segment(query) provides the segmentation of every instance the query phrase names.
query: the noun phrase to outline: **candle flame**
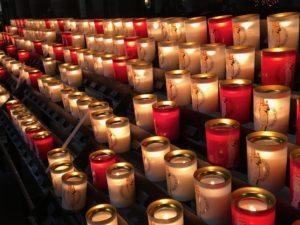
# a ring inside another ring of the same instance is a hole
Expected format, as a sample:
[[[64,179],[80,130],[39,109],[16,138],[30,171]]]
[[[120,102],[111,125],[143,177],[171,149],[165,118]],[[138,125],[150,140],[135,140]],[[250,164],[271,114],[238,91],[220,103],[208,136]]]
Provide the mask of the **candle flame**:
[[[256,211],[256,208],[254,206],[250,205],[249,208],[250,211]]]

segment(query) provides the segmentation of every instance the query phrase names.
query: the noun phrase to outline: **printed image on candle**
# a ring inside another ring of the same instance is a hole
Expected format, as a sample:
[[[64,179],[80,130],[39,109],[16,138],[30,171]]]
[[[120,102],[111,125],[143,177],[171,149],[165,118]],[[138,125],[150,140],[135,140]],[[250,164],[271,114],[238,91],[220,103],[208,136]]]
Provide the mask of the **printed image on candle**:
[[[147,157],[145,157],[144,153],[143,155],[142,158],[143,156],[144,169],[145,173],[150,171],[151,170],[151,166],[150,162]]]
[[[259,153],[252,149],[250,155],[250,164],[253,164],[250,167],[252,171],[251,183],[255,184],[256,185],[260,185],[260,183],[266,180],[269,176],[270,172],[270,168],[269,164],[265,160],[261,158],[260,153]]]
[[[208,73],[212,70],[213,66],[214,66],[213,61],[211,57],[207,52],[208,51],[201,51],[200,59],[201,61],[201,68],[203,72],[204,73]]]
[[[276,120],[276,113],[275,109],[270,108],[268,100],[262,99],[259,104],[258,108],[259,114],[259,119],[261,122],[260,126],[260,130],[264,130],[265,131],[270,127],[275,124]]]
[[[117,145],[117,138],[115,137],[115,133],[114,135],[110,130],[106,131],[108,132],[108,142],[111,149],[115,148],[113,147]]]
[[[177,188],[179,184],[178,185],[178,181],[176,177],[176,176],[169,171],[168,167],[166,167],[166,172],[167,182],[168,192],[171,196],[172,194]]]
[[[177,95],[177,92],[176,85],[174,85],[173,81],[171,79],[167,79],[166,83],[167,81],[168,92],[170,95],[168,96],[169,100],[173,100],[176,99]]]
[[[234,39],[237,40],[237,45],[243,45],[247,38],[247,33],[246,35],[245,29],[244,27],[239,25],[240,24],[237,24],[233,26],[233,31]]]
[[[172,38],[173,36],[173,39],[178,41],[182,39],[182,30],[177,26],[181,26],[175,23],[173,24],[171,24],[170,35]]]
[[[62,199],[67,199],[71,202],[69,202],[71,209],[75,209],[77,204],[81,202],[81,197],[83,194],[84,193],[80,193],[80,189],[78,192],[76,189],[74,185],[68,185],[68,188],[64,190],[63,191],[62,195],[63,195]]]
[[[134,179],[131,175],[130,177],[126,178],[126,184],[122,186],[121,187],[120,192],[123,198],[126,199],[130,200],[132,197],[132,195],[127,193],[131,193],[134,188]]]
[[[209,206],[208,201],[201,193],[199,186],[196,185],[195,188],[196,186],[195,190],[197,198],[196,200],[197,202],[197,215],[201,217],[201,216],[206,214],[209,210]]]
[[[184,52],[184,49],[183,51],[179,51],[179,57],[180,65],[183,67],[180,69],[188,69],[188,68],[190,65],[191,60],[189,55]]]
[[[232,99],[229,99],[225,97],[223,97],[221,103],[222,103],[221,108],[222,106],[222,117],[229,118],[231,117],[231,115],[234,111],[234,105],[231,100]]]
[[[279,22],[272,22],[271,27],[272,36],[274,40],[273,39],[274,45],[274,47],[280,47],[285,45],[288,39],[288,35],[286,30],[285,28],[281,26]]]
[[[158,56],[159,60],[159,63],[160,67],[164,68],[164,63],[165,59],[164,61],[164,55],[160,49],[161,48],[158,48],[158,52],[159,58]]]
[[[192,84],[192,91],[193,97],[197,100],[192,103],[197,105],[193,105],[193,108],[198,110],[199,112],[200,110],[201,105],[205,102],[205,95],[202,89],[198,89],[197,86],[197,84]]]
[[[228,79],[234,79],[239,77],[241,71],[240,64],[234,57],[232,54],[228,54],[230,55],[228,56],[226,65],[228,74]]]

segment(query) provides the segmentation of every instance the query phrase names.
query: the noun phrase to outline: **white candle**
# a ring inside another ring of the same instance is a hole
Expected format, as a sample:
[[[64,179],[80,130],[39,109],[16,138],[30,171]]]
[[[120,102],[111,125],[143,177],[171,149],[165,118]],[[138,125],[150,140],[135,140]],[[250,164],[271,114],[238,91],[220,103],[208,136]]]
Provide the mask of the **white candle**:
[[[14,61],[10,63],[11,65],[11,70],[12,74],[17,75],[19,74],[20,68],[22,64],[22,63],[18,61]]]
[[[108,102],[104,101],[93,100],[90,104],[89,102],[88,109],[88,111],[90,119],[92,119],[91,116],[92,113],[97,111],[100,110],[106,109],[110,109],[109,104]]]
[[[158,43],[158,49],[159,67],[162,69],[166,71],[176,69],[178,69],[179,65],[178,52],[178,45],[176,42],[170,41],[164,41]]]
[[[280,133],[268,131],[260,131],[251,133],[246,137],[247,143],[247,158],[248,178],[248,182],[252,185],[262,187],[274,192],[280,191],[284,187],[285,181],[286,170],[287,160],[287,136]]]
[[[95,71],[94,70],[94,61],[93,57],[94,51],[93,51],[89,50],[91,51],[86,51],[84,54],[84,66],[86,67],[83,67],[91,72]]]
[[[104,34],[97,34],[95,37],[96,50],[99,51],[104,51],[104,49],[103,38]]]
[[[85,46],[85,44],[84,35],[80,33],[72,33],[72,45],[73,47],[77,47],[84,48]]]
[[[42,47],[43,55],[44,57],[48,56],[48,44],[49,43],[46,42],[42,43]]]
[[[174,101],[177,105],[182,106],[184,106],[189,104],[191,100],[191,88],[190,73],[186,70],[173,70],[166,72],[165,77],[166,75],[166,84],[167,94],[168,100]]]
[[[103,38],[104,51],[108,53],[113,53],[114,51],[113,40],[113,36],[111,35],[104,35]]]
[[[4,103],[8,102],[7,101],[10,97],[9,91],[8,93],[6,90],[2,90],[1,92],[0,90],[0,105],[1,107]]]
[[[143,60],[149,63],[152,63],[153,59],[154,60],[156,52],[156,47],[155,40],[152,38],[140,38],[142,39],[138,39],[137,42],[138,58],[141,60]]]
[[[79,49],[75,52],[77,53],[77,57],[78,65],[79,65],[81,69],[85,69],[84,53],[88,51],[88,49]]]
[[[77,104],[79,115],[79,119],[82,119],[85,115],[85,114],[89,113],[88,105],[95,99],[89,96],[83,96],[77,100]],[[85,125],[89,125],[90,123],[90,117],[87,117],[84,122],[83,124]]]
[[[70,112],[71,112],[72,116],[78,119],[79,119],[79,112],[77,104],[77,100],[85,95],[85,93],[83,92],[75,91],[71,93],[68,96]]]
[[[153,131],[154,128],[153,115],[152,105],[157,102],[157,98],[156,95],[152,94],[143,94],[141,95],[135,96],[133,99],[134,108],[136,124],[140,127],[148,131]]]
[[[106,121],[108,140],[110,150],[111,149],[117,153],[121,153],[124,152],[129,151],[131,146],[131,140],[130,127],[129,120],[125,117],[115,117]]]
[[[145,139],[141,142],[142,154],[143,158],[144,170],[146,176],[150,181],[157,182],[162,181],[166,179],[165,166],[164,157],[170,150],[170,142],[167,138],[159,136],[153,136],[155,137],[150,137]]]
[[[197,157],[195,153],[191,151],[187,150],[175,150],[166,154],[164,158],[165,160],[165,165],[167,182],[168,192],[170,196],[175,199],[181,201],[189,201],[194,198],[194,194],[193,175],[197,168]]]
[[[86,219],[87,225],[103,224],[108,225],[118,225],[117,213],[115,207],[109,204],[99,204],[95,206],[94,206],[88,210],[85,217],[86,217]]]
[[[225,45],[220,43],[215,43],[213,44],[209,44],[201,45],[200,48],[200,57],[201,73],[216,73],[220,80],[225,78]]]
[[[70,112],[70,108],[69,103],[68,95],[76,90],[74,87],[64,87],[61,91],[61,97],[63,104],[65,110],[69,112]]]
[[[112,19],[113,31],[113,35],[123,35],[123,26],[122,19],[120,18],[116,18],[118,19]]]
[[[113,59],[114,55],[112,54],[106,54],[102,56],[102,62],[103,74],[105,77],[114,78],[114,72],[113,63]]]
[[[126,66],[128,81],[129,85],[133,86],[133,75],[132,66],[133,64],[143,62],[142,60],[136,59],[131,59],[126,61]]]
[[[50,98],[52,102],[60,102],[61,100],[61,91],[64,87],[62,82],[58,80],[53,80],[49,82],[48,83],[48,91]]]
[[[76,65],[72,65],[72,66],[67,67],[66,78],[67,76],[67,81],[68,85],[72,86],[77,87],[81,86],[82,82],[82,72],[80,67]]]
[[[191,93],[193,110],[198,111],[204,113],[210,113],[218,111],[218,77],[214,74],[199,74],[191,76]]]
[[[98,110],[91,113],[91,123],[93,131],[95,138],[98,143],[107,143],[108,141],[107,126],[106,124],[107,120],[108,120],[114,117],[113,112],[114,111],[110,108],[108,108],[106,109]]]
[[[48,58],[43,59],[43,66],[46,74],[54,76],[56,73],[56,60],[52,58],[48,57]]]
[[[53,149],[48,152],[47,153],[48,164],[51,165],[54,163],[62,161],[72,161],[72,157],[68,149],[58,148],[54,148],[56,149]]]
[[[142,62],[138,63],[132,64],[132,81],[133,79],[134,90],[140,93],[151,93],[153,90],[153,69],[152,64],[150,64],[145,62]]]
[[[95,40],[95,35],[93,34],[89,34],[91,35],[87,35],[85,36],[86,46],[89,50],[96,50],[95,45],[96,47]]]
[[[229,171],[224,168],[215,166],[207,166],[199,169],[194,173],[195,189],[195,197],[197,209],[197,215],[206,223],[210,225],[217,225],[226,224],[229,222],[231,193],[231,175]]]
[[[121,208],[127,207],[133,204],[134,203],[135,195],[135,185],[134,172],[134,168],[131,164],[123,162],[119,163],[116,163],[107,168],[106,172],[108,188],[109,191],[110,201],[114,206]]]
[[[126,18],[128,19],[123,19],[123,35],[126,36],[133,36],[135,35],[135,31],[134,30],[132,18]]]
[[[148,36],[158,42],[163,40],[164,39],[162,26],[161,22],[161,18],[152,18],[147,20],[147,26]]]
[[[255,50],[253,47],[243,46],[230,46],[226,48],[226,79],[247,79],[253,81],[254,79],[255,56]]]
[[[54,81],[56,81],[56,79],[50,76],[47,77],[42,79],[42,87],[43,87],[42,89],[43,93],[46,97],[50,98],[50,95],[48,87],[48,83]]]
[[[118,36],[114,36],[113,39],[113,50],[114,48],[113,53],[117,56],[123,56],[125,55],[124,44],[124,40],[125,36],[119,35]]]
[[[197,43],[193,42],[184,42],[186,43],[181,43],[179,46],[179,68],[184,70],[188,70],[190,73],[191,74],[195,74],[200,73],[200,47]]]
[[[206,44],[207,42],[207,25],[206,18],[205,16],[201,16],[199,17],[195,17],[185,20],[185,24],[186,40],[188,42],[195,42],[199,44],[199,45]]]
[[[68,67],[72,65],[69,63],[63,63],[59,65],[60,79],[61,77],[62,82],[68,83],[67,82],[67,78],[66,74],[67,70],[67,66]]]
[[[186,38],[185,37],[185,18],[183,18],[177,17],[179,18],[174,18],[167,21],[167,32],[168,40],[172,41],[181,42],[185,42]]]
[[[254,97],[253,102],[254,126],[255,130],[264,130],[275,131],[285,133],[288,131],[289,120],[290,108],[290,98],[291,92],[290,88],[285,86],[275,85],[266,85],[264,86],[260,86],[255,88],[253,93]]]
[[[93,56],[94,64],[94,70],[97,75],[103,75],[103,69],[102,60],[102,56],[106,54],[105,52],[95,52]]]

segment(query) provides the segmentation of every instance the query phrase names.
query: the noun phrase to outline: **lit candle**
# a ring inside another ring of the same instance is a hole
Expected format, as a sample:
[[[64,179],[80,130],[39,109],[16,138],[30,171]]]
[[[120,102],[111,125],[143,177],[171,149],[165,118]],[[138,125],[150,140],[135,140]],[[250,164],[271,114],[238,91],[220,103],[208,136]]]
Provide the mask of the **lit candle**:
[[[220,105],[221,117],[228,118],[236,120],[241,123],[245,123],[249,122],[250,118],[250,114],[252,97],[252,83],[250,80],[242,79],[234,79],[230,80],[224,80],[220,81]]]
[[[64,60],[63,49],[63,45],[58,43],[55,43],[52,45],[55,56],[55,59],[59,61],[63,61]]]
[[[73,92],[71,92],[68,96],[70,112],[71,112],[72,116],[78,119],[79,119],[79,110],[77,104],[77,100],[84,96],[85,96],[85,92],[75,91]]]
[[[299,181],[300,173],[300,160],[299,162],[300,156],[300,148],[293,150],[290,153],[290,196],[291,205],[296,208],[299,209],[300,207],[300,193],[299,189],[300,179]]]
[[[83,209],[85,205],[86,201],[87,181],[87,177],[85,173],[81,172],[67,172],[69,173],[65,173],[62,177],[62,203],[61,205],[63,209],[70,211],[77,211]]]
[[[169,152],[164,156],[165,162],[166,177],[167,181],[168,194],[173,198],[180,201],[189,201],[193,199],[195,194],[194,189],[194,184],[193,175],[197,168],[197,158],[196,154],[192,151],[188,150],[174,150]]]
[[[135,195],[135,187],[134,168],[131,164],[124,162],[120,162],[122,163],[116,163],[112,165],[107,168],[106,173],[108,187],[110,199],[110,202],[115,206],[119,208],[123,208],[128,207],[134,203]]]
[[[207,166],[199,169],[194,173],[195,191],[195,197],[197,209],[197,215],[205,222],[212,225],[219,224],[227,224],[229,221],[230,204],[231,192],[231,175],[229,171],[221,167],[213,166]]]
[[[29,60],[29,52],[26,50],[18,50],[18,58],[20,62],[25,63]]]
[[[20,68],[22,65],[22,63],[18,61],[14,61],[10,63],[11,67],[10,69],[12,73],[13,74],[17,76],[18,75],[19,75]]]
[[[131,141],[130,126],[128,118],[124,117],[115,117],[106,121],[108,140],[110,150],[111,149],[117,153],[120,153],[129,151],[131,146]]]
[[[286,13],[279,13],[271,15],[267,17],[268,33],[268,44],[270,48],[275,47],[286,47],[293,48],[297,50],[298,49],[299,35],[299,13],[297,12],[288,12]]]
[[[97,47],[97,51],[104,51],[104,49],[103,38],[104,34],[99,34],[95,36],[95,42]]]
[[[67,72],[66,70],[67,83],[71,86],[77,87],[81,86],[82,82],[82,72],[80,67],[76,65],[73,65],[66,68]]]
[[[88,108],[88,112],[91,120],[91,115],[94,111],[95,112],[99,110],[108,109],[111,107],[109,107],[109,103],[105,101],[103,101],[93,100],[90,104],[89,102]]]
[[[155,40],[152,38],[142,38],[137,40],[138,58],[147,62],[152,63],[153,59],[154,60],[156,52],[156,47]]]
[[[104,49],[103,50],[108,53],[113,53],[114,51],[113,39],[113,35],[104,35],[103,38],[103,45]]]
[[[41,131],[43,131],[43,129],[41,125],[31,125],[33,126],[29,126],[25,128],[25,133],[27,141],[28,146],[30,150],[34,150],[32,136]]]
[[[189,71],[185,70],[170,70],[172,71],[167,71],[165,75],[166,77],[166,84],[168,100],[174,101],[177,105],[182,106],[188,105],[190,103],[191,99],[191,86],[190,75]]]
[[[163,41],[158,43],[158,49],[159,67],[165,71],[177,69],[179,68],[179,63],[178,52],[179,50],[178,45],[176,42],[170,41]]]
[[[137,45],[137,40],[140,38],[137,36],[128,36],[130,37],[125,37],[124,40],[125,54],[128,58],[129,59],[133,59],[138,58]]]
[[[291,92],[290,88],[285,86],[275,85],[267,85],[265,86],[260,86],[255,88],[253,94],[254,98],[253,103],[254,125],[255,130],[267,130],[280,132],[285,133],[288,131],[289,122],[290,106],[290,98]]]
[[[109,204],[100,204],[95,206],[94,206],[87,211],[86,215],[86,219],[87,225],[105,224],[106,225],[118,225],[117,212],[114,206],[113,206]]]
[[[158,42],[163,40],[163,31],[161,22],[161,18],[152,18],[147,20],[147,28],[148,36]]]
[[[103,109],[95,111],[91,113],[91,123],[93,131],[95,138],[98,143],[104,143],[108,142],[108,135],[106,121],[114,117],[113,112],[114,111],[110,108],[106,108],[108,109]]]
[[[102,64],[103,74],[105,77],[114,78],[114,74],[113,59],[114,55],[112,54],[105,54],[101,56],[102,60]]]
[[[78,60],[77,51],[82,48],[77,47],[73,47],[71,48],[70,49],[70,55],[72,64],[77,65],[78,65]]]
[[[17,53],[17,49],[15,45],[9,45],[7,46],[6,47],[6,51],[7,55],[11,57],[15,57]]]
[[[77,90],[75,89],[77,88],[71,87],[63,87],[65,88],[61,89],[61,98],[63,103],[64,109],[69,112],[70,112],[70,107],[68,97],[69,94]]]
[[[294,85],[294,81],[296,62],[296,50],[289,48],[270,48],[266,49],[263,49],[261,55],[262,53],[261,60],[261,81],[262,85],[270,85],[274,84],[283,85],[291,87]]]
[[[107,35],[113,35],[113,25],[111,19],[104,19],[103,22],[103,26],[104,34]]]
[[[117,19],[112,19],[113,30],[113,34],[116,36],[117,35],[123,35],[123,26],[122,19],[120,18],[115,18]]]
[[[54,145],[54,139],[52,133],[48,131],[42,131],[35,133],[32,137],[33,145],[37,155],[41,160],[47,159],[47,152],[53,149]]]
[[[250,187],[247,187],[238,189],[232,193],[231,209],[232,221],[233,225],[245,224],[266,225],[275,225],[275,210],[276,200],[275,196],[271,193],[265,190],[260,188]]]
[[[77,55],[77,57],[78,65],[82,68],[80,69],[85,69],[84,53],[88,51],[88,49],[80,49],[76,51]]]
[[[69,63],[63,63],[59,64],[59,67],[60,77],[62,81],[62,82],[67,83],[67,78],[66,74],[67,70],[67,66],[68,67],[72,65]]]
[[[72,44],[74,47],[78,47],[83,48],[85,47],[85,44],[84,35],[80,33],[72,33]]]
[[[239,166],[240,158],[240,124],[236,120],[228,119],[220,118],[222,119],[216,119],[208,120],[205,124],[206,135],[207,155],[208,160],[211,164],[225,167],[226,168],[235,168]]]
[[[135,63],[131,65],[132,71],[132,78],[133,82],[134,90],[140,93],[151,93],[153,90],[153,69],[152,64],[144,62],[138,62],[140,63]]]
[[[77,104],[79,115],[79,119],[81,119],[86,115],[84,114],[88,114],[89,108],[88,110],[88,105],[95,99],[89,96],[83,96],[77,100]],[[89,125],[91,121],[90,122],[90,117],[87,117],[84,122],[83,124],[87,126],[88,125]]]
[[[208,27],[209,31],[210,43],[222,43],[226,45],[232,45],[233,43],[232,21],[232,16],[230,15],[221,15],[223,16],[218,16],[209,18],[208,21]]]
[[[133,76],[132,65],[136,63],[142,62],[144,62],[138,59],[130,59],[126,61],[126,65],[127,71],[128,82],[130,86],[133,86]]]
[[[185,40],[186,33],[185,35],[185,18],[184,18],[176,17],[178,18],[173,18],[168,20],[167,23],[167,36],[169,41],[181,42],[185,42],[186,38]]]
[[[67,63],[71,63],[72,62],[70,53],[70,49],[73,47],[70,46],[67,46],[63,47],[64,62],[65,61]]]
[[[54,191],[57,197],[61,197],[62,193],[62,176],[67,173],[70,172],[74,171],[74,169],[73,165],[71,161],[59,161],[61,162],[57,162],[50,165],[50,172]]]
[[[148,37],[147,28],[147,19],[145,18],[134,18],[133,21],[133,25],[135,33],[135,35],[141,37],[141,38]]]
[[[72,32],[63,32],[61,33],[62,37],[62,41],[64,45],[68,46],[72,46],[73,42],[72,44]]]
[[[45,58],[43,60],[43,66],[46,74],[54,76],[56,73],[56,60],[49,57]]]
[[[103,189],[107,189],[107,185],[106,170],[107,168],[115,163],[116,163],[116,155],[112,150],[106,149],[102,149],[104,150],[98,150],[93,152],[89,155],[90,165],[92,173],[93,179],[93,184],[96,188]]]
[[[185,20],[185,25],[186,41],[189,42],[195,42],[199,44],[199,45],[208,43],[207,42],[207,26],[206,17],[204,16],[199,16],[201,17],[196,17],[190,18]]]
[[[200,48],[198,44],[194,42],[184,42],[186,43],[181,43],[179,46],[179,68],[184,70],[188,70],[191,74],[196,74],[200,72]]]
[[[87,49],[92,50],[96,50],[95,46],[96,48],[95,40],[95,36],[94,34],[90,34],[85,36],[86,45]]]
[[[183,225],[184,223],[183,208],[181,203],[175,200],[171,199],[161,199],[153,202],[147,207],[147,212],[149,225],[155,224],[156,225],[161,225],[165,224],[172,225]]]
[[[1,106],[8,101],[6,100],[9,100],[10,96],[9,92],[8,92],[5,90],[1,91],[0,92],[0,106]]]
[[[135,35],[135,33],[133,23],[133,19],[131,18],[126,18],[128,19],[123,19],[123,35],[126,36],[131,36]]]
[[[153,136],[155,137],[151,137],[144,139],[141,143],[141,145],[143,160],[145,176],[151,181],[156,182],[162,181],[166,179],[165,166],[164,156],[169,152],[170,152],[170,142],[167,138],[158,136]]]
[[[128,81],[127,74],[127,70],[126,65],[127,57],[125,56],[116,56],[113,58],[113,62],[114,74],[116,80],[123,83],[127,83]]]
[[[68,149],[62,148],[57,148],[50,150],[47,154],[48,164],[51,165],[54,163],[67,160],[68,161],[72,161],[72,157]]]
[[[94,72],[94,61],[93,56],[95,52],[91,50],[84,52],[84,69],[86,69],[90,71],[90,72]]]
[[[61,91],[64,87],[63,83],[61,81],[57,80],[53,80],[49,82],[48,83],[48,91],[50,98],[52,102],[60,102],[62,100],[61,97]]]
[[[30,83],[32,87],[38,89],[38,87],[37,78],[41,76],[42,74],[42,72],[41,71],[36,69],[33,69],[28,71]]]
[[[44,41],[40,40],[34,40],[33,43],[34,50],[37,54],[42,55],[43,55],[42,46],[42,42]]]
[[[105,52],[100,52],[98,51],[94,53],[93,56],[94,70],[97,75],[103,75],[103,69],[102,60],[102,56],[106,54]]]
[[[103,34],[104,32],[103,28],[103,24],[102,19],[94,19],[94,23],[95,29],[97,34]]]
[[[124,56],[125,54],[124,44],[124,40],[125,36],[119,35],[118,36],[114,36],[113,39],[113,50],[114,48],[113,53],[117,56]]]

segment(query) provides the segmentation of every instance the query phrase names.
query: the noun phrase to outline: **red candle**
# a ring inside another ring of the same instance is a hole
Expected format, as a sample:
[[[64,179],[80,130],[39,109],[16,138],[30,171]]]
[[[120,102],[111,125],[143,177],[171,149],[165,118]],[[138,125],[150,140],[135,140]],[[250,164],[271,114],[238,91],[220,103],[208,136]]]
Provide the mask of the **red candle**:
[[[4,80],[7,76],[7,75],[6,71],[4,67],[0,67],[0,81]]]
[[[296,150],[292,150],[290,154],[290,195],[291,205],[296,208],[299,209],[300,209],[300,194],[299,190],[300,166],[300,149],[294,149]]]
[[[72,33],[70,32],[61,32],[62,37],[62,41],[63,45],[68,46],[72,46]]]
[[[78,63],[77,50],[82,49],[78,47],[72,47],[74,48],[70,48],[70,55],[72,63],[72,64],[77,65],[78,65]]]
[[[222,43],[226,45],[233,45],[233,40],[232,21],[232,16],[230,15],[223,15],[225,16],[220,16],[212,17],[208,19],[208,25],[209,31],[210,43]]]
[[[231,80],[224,80],[220,81],[220,108],[222,117],[227,118],[233,119],[238,121],[241,123],[245,123],[249,122],[252,103],[251,101],[252,97],[252,83],[250,80],[240,79],[233,79]]]
[[[51,24],[49,19],[44,19],[44,22],[47,29],[50,29],[51,28]]]
[[[128,36],[130,37],[125,37],[124,40],[124,45],[125,53],[129,60],[130,59],[134,59],[138,58],[137,45],[137,39],[140,37],[136,36]]]
[[[107,149],[103,150],[99,150],[92,153],[89,155],[91,169],[93,178],[93,183],[96,188],[104,189],[108,188],[107,187],[106,170],[108,167],[116,162],[116,155],[112,150]]]
[[[38,83],[37,81],[38,77],[42,76],[43,73],[39,70],[35,69],[30,70],[28,71],[29,75],[30,82],[32,87],[36,88],[37,90],[38,88]]]
[[[10,115],[10,111],[13,106],[20,105],[20,101],[15,99],[14,99],[7,101],[5,105],[7,113],[9,114],[7,115]]]
[[[56,60],[60,61],[64,61],[63,49],[63,45],[58,43],[55,43],[51,46],[53,47],[53,51],[55,55]]]
[[[298,96],[297,101],[297,107],[296,105],[297,109],[296,124],[296,144],[299,145],[300,145],[300,99]]]
[[[18,53],[18,58],[20,62],[25,63],[28,61],[30,56],[28,51],[26,50],[19,50]]]
[[[295,70],[296,56],[296,50],[289,48],[268,48],[262,50],[261,65],[261,75],[262,79],[261,81],[262,85],[273,85],[275,84],[288,86],[292,88],[294,81]]]
[[[155,103],[153,106],[153,115],[155,131],[157,136],[163,136],[168,138],[171,140],[175,140],[179,138],[180,118],[180,113],[179,108],[175,103],[174,101],[162,101]]]
[[[24,29],[25,28],[21,27],[16,28],[18,29],[18,32],[19,36],[23,37],[24,35]]]
[[[32,125],[25,128],[25,130],[26,138],[28,146],[32,151],[33,149],[33,145],[32,136],[41,131],[43,131],[43,128],[39,125]]]
[[[135,32],[136,35],[143,38],[146,37],[148,37],[147,28],[147,22],[146,18],[136,18],[134,19],[133,20],[133,24]]]
[[[32,136],[33,145],[37,155],[41,160],[47,159],[47,152],[53,149],[54,147],[54,139],[50,131],[40,131],[38,132]]]
[[[104,32],[103,26],[103,22],[102,19],[95,19],[94,21],[95,27],[97,34],[103,34]]]
[[[210,120],[205,123],[206,133],[206,138],[207,154],[208,160],[211,164],[221,166],[227,168],[235,168],[239,166],[239,161],[240,139],[240,124],[235,120],[222,118],[220,119],[216,119]]]
[[[17,52],[17,49],[15,45],[8,45],[7,47],[6,45],[6,49],[7,55],[11,57],[15,57]]]
[[[240,188],[233,192],[232,197],[231,207],[232,221],[232,225],[241,225],[239,224],[248,225],[275,225],[275,210],[276,200],[273,194],[265,190],[260,188],[250,187],[246,187],[244,188]]]
[[[5,40],[0,40],[0,48],[2,51],[5,47]]]
[[[44,41],[38,40],[34,40],[33,43],[34,48],[36,53],[40,55],[43,55],[42,46],[42,42]]]
[[[64,20],[62,19],[57,19],[57,24],[60,31],[64,31]]]
[[[128,83],[127,68],[126,63],[127,59],[128,58],[124,56],[120,56],[118,57],[114,57],[113,60],[113,65],[115,77],[116,80],[121,82],[124,83]]]

